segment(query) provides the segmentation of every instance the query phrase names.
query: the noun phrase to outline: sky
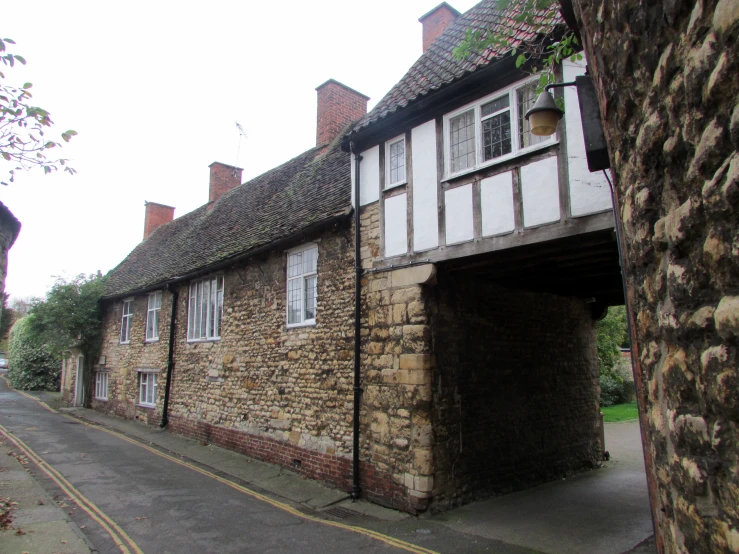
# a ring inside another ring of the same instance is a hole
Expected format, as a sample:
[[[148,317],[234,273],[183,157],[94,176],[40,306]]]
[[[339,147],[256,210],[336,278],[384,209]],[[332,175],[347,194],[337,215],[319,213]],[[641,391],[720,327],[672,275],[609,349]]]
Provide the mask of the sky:
[[[316,87],[331,77],[370,97],[369,110],[400,79],[422,52],[422,28],[418,18],[439,4],[439,0],[376,0],[362,3],[330,0],[266,2],[213,0],[206,2],[156,0],[119,2],[45,1],[28,0],[4,6],[1,36],[16,41],[11,51],[24,57],[28,65],[4,69],[6,85],[33,82],[33,103],[50,111],[55,126],[46,135],[60,141],[60,133],[73,128],[79,135],[55,154],[67,158],[78,173],[73,176],[60,172],[45,176],[40,170],[18,173],[14,183],[0,189],[0,199],[22,223],[21,233],[11,250],[5,291],[13,297],[43,296],[58,275],[66,278],[113,269],[143,238],[145,200],[176,206],[176,218],[208,202],[209,163],[216,161],[243,167],[244,182],[315,146]],[[454,0],[449,3],[463,13],[474,5],[476,0]],[[0,158],[3,180],[12,166]],[[235,122],[243,127],[247,138],[240,137]]]

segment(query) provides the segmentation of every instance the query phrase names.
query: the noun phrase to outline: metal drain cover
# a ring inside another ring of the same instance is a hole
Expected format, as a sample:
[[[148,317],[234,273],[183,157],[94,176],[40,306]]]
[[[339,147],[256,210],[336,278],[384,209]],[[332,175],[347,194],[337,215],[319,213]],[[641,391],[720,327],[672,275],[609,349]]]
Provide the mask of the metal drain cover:
[[[357,516],[362,515],[361,513],[354,510],[338,506],[334,506],[323,511],[323,513],[327,514],[339,519],[346,519]]]

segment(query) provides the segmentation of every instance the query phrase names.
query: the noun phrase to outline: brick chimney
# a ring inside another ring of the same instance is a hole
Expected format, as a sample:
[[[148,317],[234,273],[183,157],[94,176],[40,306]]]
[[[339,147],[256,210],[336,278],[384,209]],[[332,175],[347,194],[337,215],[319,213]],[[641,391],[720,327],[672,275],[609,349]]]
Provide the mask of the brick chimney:
[[[222,196],[241,184],[241,181],[243,169],[218,162],[213,162],[210,167],[209,203],[215,202]]]
[[[423,52],[425,52],[429,47],[446,29],[448,25],[461,15],[461,13],[444,1],[436,7],[419,18],[419,22],[421,22],[423,27]]]
[[[348,124],[360,118],[367,113],[367,107],[368,97],[352,89],[333,79],[330,79],[317,88],[317,119],[316,146],[323,146],[332,142]]]
[[[144,240],[155,230],[159,227],[173,221],[175,208],[161,204],[146,201],[145,204],[145,219]]]

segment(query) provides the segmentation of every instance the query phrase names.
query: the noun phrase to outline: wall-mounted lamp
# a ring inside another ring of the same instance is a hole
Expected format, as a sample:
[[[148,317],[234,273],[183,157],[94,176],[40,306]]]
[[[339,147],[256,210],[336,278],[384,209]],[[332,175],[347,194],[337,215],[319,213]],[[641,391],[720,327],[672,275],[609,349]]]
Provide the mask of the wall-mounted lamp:
[[[552,95],[549,91],[553,88],[559,88],[569,86],[577,86],[587,163],[591,172],[607,169],[610,165],[596,93],[589,75],[577,76],[574,82],[548,84],[537,99],[534,105],[525,115],[530,125],[532,134],[539,136],[549,136],[555,133],[558,122],[565,113],[556,104]]]

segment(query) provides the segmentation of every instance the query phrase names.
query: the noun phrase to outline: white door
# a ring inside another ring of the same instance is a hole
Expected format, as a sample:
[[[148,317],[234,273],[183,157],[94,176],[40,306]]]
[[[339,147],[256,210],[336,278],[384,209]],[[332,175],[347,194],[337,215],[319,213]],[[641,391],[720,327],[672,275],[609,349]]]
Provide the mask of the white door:
[[[75,378],[75,391],[74,406],[82,406],[84,399],[84,360],[83,356],[79,356],[77,360],[77,368]]]

